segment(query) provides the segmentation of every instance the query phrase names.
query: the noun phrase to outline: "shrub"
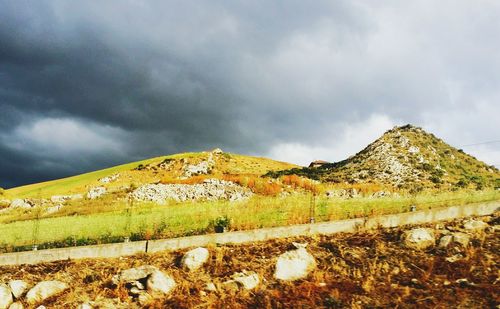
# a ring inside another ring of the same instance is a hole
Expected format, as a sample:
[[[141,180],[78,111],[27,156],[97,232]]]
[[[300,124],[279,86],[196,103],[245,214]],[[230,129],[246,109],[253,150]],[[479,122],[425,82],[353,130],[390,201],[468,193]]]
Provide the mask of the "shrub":
[[[210,225],[214,227],[215,232],[220,233],[229,230],[231,223],[231,221],[229,217],[225,215],[224,216],[220,216],[210,222]]]

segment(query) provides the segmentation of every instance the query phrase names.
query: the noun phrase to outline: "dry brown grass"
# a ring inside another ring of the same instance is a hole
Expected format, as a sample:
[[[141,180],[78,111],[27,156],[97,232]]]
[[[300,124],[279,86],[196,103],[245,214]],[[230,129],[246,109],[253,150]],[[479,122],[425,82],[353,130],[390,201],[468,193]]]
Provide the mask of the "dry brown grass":
[[[125,307],[135,307],[137,303],[123,287],[113,287],[110,283],[110,278],[121,270],[146,264],[155,265],[174,277],[178,285],[172,294],[151,304],[151,308],[342,308],[384,308],[388,307],[419,308],[425,307],[440,308],[493,308],[500,303],[498,282],[499,268],[497,262],[500,256],[500,240],[497,233],[493,232],[476,236],[468,248],[457,246],[445,250],[431,249],[424,251],[417,251],[404,248],[399,241],[402,231],[394,229],[360,234],[340,234],[329,236],[303,237],[240,245],[208,246],[211,253],[209,261],[201,271],[189,272],[179,267],[179,261],[186,250],[140,255],[113,259],[66,261],[19,267],[0,267],[0,282],[5,282],[9,279],[23,279],[33,284],[41,280],[58,279],[70,283],[70,291],[45,303],[58,308],[75,306],[82,302],[116,298]],[[273,278],[274,264],[278,255],[292,248],[291,241],[308,242],[308,250],[317,258],[318,268],[307,279],[289,283],[277,281]],[[256,270],[264,280],[255,291],[229,291],[221,289],[223,282],[234,273],[244,270]],[[466,257],[462,260],[454,263],[446,262],[445,257],[461,252]],[[218,292],[208,292],[203,289],[209,280],[220,288]],[[455,280],[466,278],[472,285],[458,284]],[[445,224],[451,228],[459,226],[459,221]]]

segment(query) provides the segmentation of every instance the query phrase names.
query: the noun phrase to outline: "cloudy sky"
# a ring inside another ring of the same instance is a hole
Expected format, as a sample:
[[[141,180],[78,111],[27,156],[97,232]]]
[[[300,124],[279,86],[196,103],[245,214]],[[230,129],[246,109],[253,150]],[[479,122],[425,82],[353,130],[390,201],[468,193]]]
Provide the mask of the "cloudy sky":
[[[0,186],[7,187],[66,176],[152,156],[220,147],[226,151],[263,156],[303,164],[315,159],[340,160],[357,151],[395,125],[410,123],[420,126],[489,163],[500,166],[500,143],[465,146],[500,139],[500,1],[485,1],[370,1],[46,1],[0,0]]]

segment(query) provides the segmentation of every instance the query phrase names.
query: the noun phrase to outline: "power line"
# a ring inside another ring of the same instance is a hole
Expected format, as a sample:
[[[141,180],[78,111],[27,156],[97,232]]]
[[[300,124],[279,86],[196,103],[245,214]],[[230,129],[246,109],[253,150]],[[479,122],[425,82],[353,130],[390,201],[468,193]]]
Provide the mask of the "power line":
[[[486,144],[499,143],[500,143],[500,140],[492,140],[494,141],[489,141],[477,143],[464,145],[458,146],[460,147],[464,147],[473,146]]]

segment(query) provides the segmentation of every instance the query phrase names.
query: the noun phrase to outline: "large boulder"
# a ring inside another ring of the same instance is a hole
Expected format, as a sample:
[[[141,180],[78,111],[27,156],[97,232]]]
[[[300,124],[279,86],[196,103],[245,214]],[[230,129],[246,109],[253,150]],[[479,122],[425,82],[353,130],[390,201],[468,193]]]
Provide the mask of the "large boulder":
[[[24,309],[24,307],[22,303],[20,302],[16,302],[12,303],[9,307],[9,309]]]
[[[163,294],[168,294],[174,289],[176,284],[174,279],[171,276],[167,275],[160,271],[155,271],[148,277],[146,285],[148,291],[150,295],[155,296],[160,296]]]
[[[31,305],[39,303],[48,298],[59,294],[63,292],[69,288],[67,284],[63,282],[59,281],[42,281],[29,290],[26,296],[26,301]]]
[[[298,249],[289,251],[284,253],[279,256],[276,263],[276,267],[274,277],[279,280],[290,281],[296,280],[307,277],[310,272],[316,268],[316,262],[313,256],[303,247],[299,247]]]
[[[139,267],[127,269],[122,271],[118,274],[112,277],[112,282],[117,285],[121,283],[127,283],[137,281],[139,280],[147,277],[154,272],[159,271],[157,267],[149,265],[144,265]]]
[[[190,271],[199,269],[204,264],[205,264],[208,259],[209,255],[209,253],[208,249],[202,247],[198,247],[187,252],[182,259],[181,263],[183,267],[184,267],[190,270]]]
[[[12,304],[13,300],[12,294],[11,291],[8,286],[4,284],[0,284],[0,309],[7,309]]]
[[[407,231],[403,234],[403,242],[406,247],[420,250],[428,248],[434,246],[435,242],[435,237],[434,233],[432,229],[424,228],[416,228],[411,230]]]
[[[25,293],[28,287],[28,285],[25,281],[21,280],[10,280],[8,284],[15,298],[18,299]]]

